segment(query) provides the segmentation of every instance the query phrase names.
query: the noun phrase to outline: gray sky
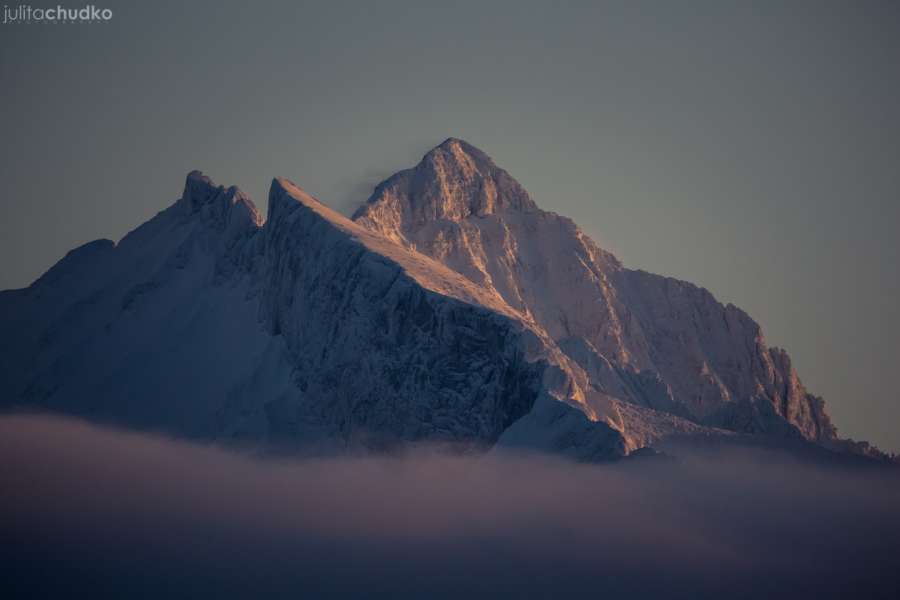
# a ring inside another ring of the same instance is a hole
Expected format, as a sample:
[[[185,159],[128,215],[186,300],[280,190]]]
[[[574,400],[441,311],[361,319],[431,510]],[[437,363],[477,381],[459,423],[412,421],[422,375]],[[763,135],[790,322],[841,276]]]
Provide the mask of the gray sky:
[[[570,216],[627,265],[686,279],[710,289],[721,301],[739,304],[762,324],[769,343],[788,348],[806,385],[824,398],[842,434],[873,441],[889,450],[900,451],[900,402],[894,370],[899,363],[900,221],[900,5],[894,2],[624,2],[620,3],[510,2],[295,2],[123,3],[95,1],[115,13],[110,23],[0,25],[0,175],[3,217],[0,221],[0,289],[25,286],[74,246],[99,237],[118,238],[178,198],[186,172],[198,167],[219,183],[240,185],[263,209],[270,177],[286,176],[345,213],[364,200],[379,179],[417,162],[423,153],[449,136],[461,137],[486,151],[524,185],[542,207]],[[31,6],[81,6],[85,3],[48,1]]]

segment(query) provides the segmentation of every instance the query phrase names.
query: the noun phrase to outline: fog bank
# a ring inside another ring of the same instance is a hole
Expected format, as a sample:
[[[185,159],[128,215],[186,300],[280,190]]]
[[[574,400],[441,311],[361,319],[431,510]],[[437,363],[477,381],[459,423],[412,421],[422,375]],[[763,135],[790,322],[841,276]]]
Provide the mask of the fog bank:
[[[224,450],[47,416],[0,416],[0,529],[3,588],[16,597],[196,597],[206,595],[221,597],[457,597],[461,595],[543,597],[577,593],[611,597],[835,597],[895,597],[900,586],[900,470],[822,467],[767,450],[733,449],[684,455],[678,460],[641,460],[611,465],[579,465],[542,456],[516,455],[455,458],[424,452],[398,458],[348,458],[293,461],[256,459]]]

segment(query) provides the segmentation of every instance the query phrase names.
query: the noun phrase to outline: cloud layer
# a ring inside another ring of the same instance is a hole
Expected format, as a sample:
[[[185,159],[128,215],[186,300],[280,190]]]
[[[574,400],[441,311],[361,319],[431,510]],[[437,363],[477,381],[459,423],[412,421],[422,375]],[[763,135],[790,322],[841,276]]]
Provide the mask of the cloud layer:
[[[146,597],[327,597],[440,597],[478,596],[554,597],[574,593],[637,597],[894,597],[900,587],[900,478],[895,470],[819,466],[765,450],[728,449],[684,455],[682,460],[644,460],[614,465],[577,465],[544,457],[520,455],[456,458],[425,451],[404,457],[323,459],[296,461],[255,459],[228,451],[50,417],[10,416],[0,418],[0,529],[3,588],[17,596]]]

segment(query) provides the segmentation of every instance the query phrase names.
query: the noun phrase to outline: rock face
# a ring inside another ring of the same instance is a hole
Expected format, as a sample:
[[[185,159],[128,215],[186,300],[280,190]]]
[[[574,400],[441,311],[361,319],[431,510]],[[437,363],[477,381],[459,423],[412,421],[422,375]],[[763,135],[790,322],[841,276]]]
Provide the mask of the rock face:
[[[761,433],[863,454],[876,451],[838,439],[820,399],[806,393],[786,353],[766,346],[759,326],[737,307],[720,305],[709,292],[685,282],[629,269],[583,234],[571,220],[540,209],[524,189],[483,152],[452,138],[428,153],[419,165],[385,180],[351,220],[333,211],[285,179],[273,180],[265,222],[241,190],[217,186],[197,171],[189,173],[181,199],[115,244],[103,239],[75,249],[27,289],[0,292],[0,408],[37,407],[145,429],[161,430],[199,439],[312,452],[380,448],[419,442],[447,443],[459,448],[518,447],[559,452],[585,461],[618,458],[672,436],[726,436]]]
[[[583,397],[556,350],[522,322],[508,306],[441,264],[372,233],[331,210],[286,180],[273,181],[265,226],[252,203],[238,189],[217,187],[199,172],[191,172],[180,200],[116,244],[102,239],[74,250],[28,289],[2,292],[0,330],[5,341],[1,387],[5,406],[33,406],[141,428],[168,431],[196,438],[324,451],[390,447],[400,442],[444,442],[465,447],[491,447],[511,425],[535,409],[567,419],[547,425],[540,438],[515,440],[525,446],[556,450],[587,459],[622,457],[629,449],[622,433],[574,408]],[[560,446],[570,433],[560,425],[578,428],[579,446]]]
[[[837,435],[819,399],[806,392],[784,351],[767,347],[758,324],[737,307],[719,304],[708,291],[682,281],[624,268],[615,257],[600,248],[568,218],[540,210],[518,183],[480,151],[460,140],[449,139],[426,155],[417,167],[399,173],[378,186],[368,202],[355,213],[354,221],[401,244],[440,261],[503,300],[543,332],[588,375],[591,387],[619,400],[686,418],[696,423],[742,432],[798,433],[810,441],[829,442]]]

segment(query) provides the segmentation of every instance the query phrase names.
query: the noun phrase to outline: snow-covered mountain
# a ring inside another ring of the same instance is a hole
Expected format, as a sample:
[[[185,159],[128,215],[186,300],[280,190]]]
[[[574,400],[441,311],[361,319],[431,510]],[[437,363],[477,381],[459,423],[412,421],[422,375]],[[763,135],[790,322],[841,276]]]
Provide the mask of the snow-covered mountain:
[[[194,438],[309,451],[384,448],[403,442],[447,442],[467,448],[514,446],[559,452],[585,460],[620,457],[673,436],[756,434],[796,439],[843,450],[866,451],[866,447],[839,440],[820,399],[806,392],[784,351],[767,347],[758,325],[737,307],[720,305],[707,290],[677,280],[627,269],[564,217],[540,209],[522,187],[485,154],[460,140],[449,139],[426,155],[419,165],[386,179],[350,221],[282,178],[273,180],[265,222],[241,190],[217,186],[197,171],[189,173],[181,199],[117,243],[101,239],[73,250],[27,289],[0,292],[1,386],[3,407],[36,407],[144,429],[161,430]]]
[[[570,219],[539,209],[522,187],[485,154],[462,141],[451,138],[427,154],[418,166],[385,180],[354,217],[357,222],[405,246],[431,256],[501,298],[539,328],[588,373],[594,386],[607,394],[643,406],[684,416],[694,421],[740,431],[757,432],[783,429],[786,420],[808,439],[822,441],[834,439],[835,431],[819,399],[805,392],[785,352],[767,347],[758,324],[737,307],[719,304],[708,291],[685,282],[624,268],[614,256],[598,247]]]

